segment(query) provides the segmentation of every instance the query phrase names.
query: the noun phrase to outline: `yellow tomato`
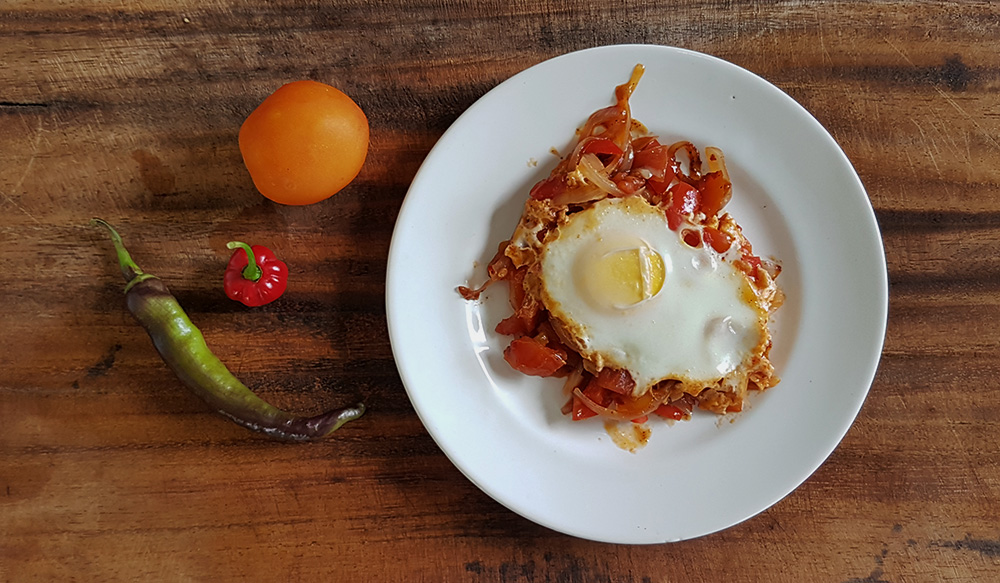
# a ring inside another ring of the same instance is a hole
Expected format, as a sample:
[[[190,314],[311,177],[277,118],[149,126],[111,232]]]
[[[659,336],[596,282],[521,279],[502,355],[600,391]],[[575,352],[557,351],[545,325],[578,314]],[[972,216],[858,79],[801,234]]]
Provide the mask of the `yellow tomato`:
[[[324,200],[341,190],[357,176],[365,160],[369,144],[369,125],[365,114],[353,100],[338,89],[319,82],[304,80],[289,83],[281,87],[263,101],[245,120],[239,132],[239,147],[246,166],[257,189],[266,197],[276,202],[289,205],[304,205]]]

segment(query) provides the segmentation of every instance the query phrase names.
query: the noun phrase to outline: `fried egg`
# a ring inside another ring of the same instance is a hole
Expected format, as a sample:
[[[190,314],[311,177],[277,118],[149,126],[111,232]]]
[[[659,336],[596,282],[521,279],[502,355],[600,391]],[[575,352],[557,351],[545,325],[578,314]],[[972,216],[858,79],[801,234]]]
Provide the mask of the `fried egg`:
[[[539,281],[541,300],[564,340],[571,344],[596,372],[605,367],[628,370],[637,384],[633,394],[640,395],[667,378],[693,385],[709,386],[738,371],[763,351],[767,338],[767,311],[760,307],[745,275],[726,257],[705,244],[689,244],[698,227],[691,224],[675,231],[668,228],[665,214],[638,196],[604,199],[579,212],[567,215],[546,239],[541,253]]]

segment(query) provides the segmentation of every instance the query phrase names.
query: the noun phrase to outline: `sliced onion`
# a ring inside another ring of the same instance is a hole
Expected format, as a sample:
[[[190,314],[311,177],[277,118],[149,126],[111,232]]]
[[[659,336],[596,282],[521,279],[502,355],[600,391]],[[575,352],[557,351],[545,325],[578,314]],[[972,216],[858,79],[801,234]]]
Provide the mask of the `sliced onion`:
[[[575,204],[580,204],[601,199],[606,198],[607,194],[599,188],[589,183],[565,191],[555,196],[551,199],[552,203],[559,206],[565,206]]]
[[[617,166],[613,171],[620,172],[629,172],[631,169],[633,164],[635,151],[630,141],[628,142],[625,148]]]
[[[583,404],[602,417],[624,421],[630,421],[652,413],[661,405],[668,391],[660,391],[659,395],[655,388],[649,392],[649,403],[647,404],[638,411],[632,411],[624,412],[614,409],[602,406],[598,404],[584,394],[582,390],[578,388],[573,390],[573,395],[580,399]],[[644,394],[640,399],[645,398]]]
[[[568,374],[565,382],[563,388],[564,393],[568,395],[572,393],[574,389],[578,388],[582,379],[583,379],[584,373],[582,366],[579,366]]]
[[[721,171],[723,177],[727,182],[731,182],[726,166],[724,155],[721,149],[709,146],[705,148],[705,152],[706,162],[709,172]]]
[[[692,143],[688,141],[678,141],[668,147],[668,157],[672,164],[674,172],[677,178],[682,181],[695,186],[701,177],[701,160],[699,152],[696,146]],[[687,156],[688,173],[683,172],[682,163],[676,156],[677,152],[683,150]]]
[[[591,153],[582,156],[578,168],[586,180],[605,193],[618,197],[623,197],[625,195],[618,187],[604,172],[604,167],[597,156]]]
[[[607,163],[600,162],[600,166],[604,168],[604,174],[610,175],[619,170],[627,171],[631,164],[632,150],[630,142],[626,139],[624,145],[620,144],[616,141],[602,136],[601,138],[609,140],[621,150],[617,155],[603,154],[609,157]],[[584,150],[588,148],[591,142],[596,139],[596,136],[589,136],[581,139],[577,144],[568,160],[572,161],[569,167],[574,169],[578,167],[581,159],[584,154]]]
[[[770,259],[765,258],[761,258],[760,267],[766,271],[773,281],[780,273],[782,269],[781,265],[775,261]]]

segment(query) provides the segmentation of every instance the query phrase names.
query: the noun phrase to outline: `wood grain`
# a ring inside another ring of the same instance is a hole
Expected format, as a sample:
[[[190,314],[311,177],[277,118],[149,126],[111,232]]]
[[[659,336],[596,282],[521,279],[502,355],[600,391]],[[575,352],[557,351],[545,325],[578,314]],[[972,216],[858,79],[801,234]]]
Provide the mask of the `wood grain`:
[[[1000,57],[1000,9],[988,2],[570,2],[164,1],[139,2],[15,0],[0,6],[0,247],[4,309],[0,311],[0,581],[249,580],[589,582],[594,581],[987,581],[1000,579],[1000,327],[1000,263],[994,250],[1000,238]],[[388,241],[407,186],[428,150],[459,114],[493,86],[527,66],[571,50],[612,43],[671,44],[714,54],[757,73],[791,94],[827,127],[855,165],[868,191],[883,232],[891,285],[890,320],[881,367],[864,408],[840,447],[804,485],[763,514],[720,533],[681,543],[640,547],[592,543],[551,532],[504,509],[466,480],[431,441],[405,396],[389,347],[383,296]],[[304,445],[273,444],[212,414],[173,378],[125,309],[108,243],[86,223],[94,215],[118,224],[137,261],[166,280],[220,357],[254,389],[280,406],[310,413],[364,399],[371,412],[326,442]],[[301,77],[334,83],[355,97],[373,125],[371,153],[356,183],[329,201],[305,209],[272,205],[257,195],[242,165],[235,138],[242,119],[277,85]],[[266,242],[290,261],[294,285],[279,302],[250,312],[224,298],[218,280],[232,237]]]

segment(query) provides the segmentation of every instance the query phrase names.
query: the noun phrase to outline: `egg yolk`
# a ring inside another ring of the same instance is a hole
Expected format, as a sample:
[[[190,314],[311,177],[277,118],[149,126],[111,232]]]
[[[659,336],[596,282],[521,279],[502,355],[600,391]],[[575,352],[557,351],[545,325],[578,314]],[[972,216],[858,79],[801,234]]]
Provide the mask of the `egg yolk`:
[[[583,266],[583,279],[590,296],[598,305],[621,309],[633,306],[655,296],[662,288],[665,276],[664,261],[660,254],[644,245],[635,248],[617,249],[592,257],[588,265]]]

